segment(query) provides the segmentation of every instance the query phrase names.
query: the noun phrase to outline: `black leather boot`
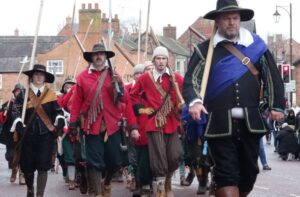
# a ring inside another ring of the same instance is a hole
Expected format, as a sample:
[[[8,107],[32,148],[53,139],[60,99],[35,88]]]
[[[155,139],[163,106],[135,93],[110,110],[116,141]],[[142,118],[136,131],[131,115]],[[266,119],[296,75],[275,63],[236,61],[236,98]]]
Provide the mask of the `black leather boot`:
[[[34,197],[34,188],[33,184],[34,180],[34,173],[26,173],[25,175],[24,173],[25,180],[27,187],[27,197]]]
[[[197,177],[198,179],[198,184],[197,195],[201,195],[206,193],[207,187],[206,188],[207,179],[204,178],[206,177],[202,177],[201,176]]]
[[[89,195],[93,195],[95,192],[95,190],[93,186],[92,180],[93,176],[92,178],[93,171],[92,167],[88,167],[87,170],[87,177],[88,193]]]

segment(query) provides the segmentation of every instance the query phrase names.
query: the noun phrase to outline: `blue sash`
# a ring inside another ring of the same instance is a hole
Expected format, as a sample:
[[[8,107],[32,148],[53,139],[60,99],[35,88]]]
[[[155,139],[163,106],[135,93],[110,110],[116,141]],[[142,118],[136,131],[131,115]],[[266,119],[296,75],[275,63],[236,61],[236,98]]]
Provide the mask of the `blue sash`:
[[[241,62],[238,58],[231,54],[223,58],[218,63],[214,65],[209,78],[205,96],[205,101],[210,101],[224,91],[228,87],[242,77],[245,73],[249,71],[247,67],[241,63]],[[263,54],[267,51],[267,47],[263,40],[259,36],[252,34],[254,41],[252,44],[247,47],[240,45],[233,45],[238,49],[247,57],[249,57],[252,63],[255,64]]]
[[[207,119],[207,115],[203,113],[201,113],[201,119],[199,120],[193,120],[188,111],[188,109],[185,105],[181,113],[181,117],[183,121],[183,125],[186,135],[186,136],[189,141],[192,140],[196,140],[204,135],[204,134],[206,127]]]

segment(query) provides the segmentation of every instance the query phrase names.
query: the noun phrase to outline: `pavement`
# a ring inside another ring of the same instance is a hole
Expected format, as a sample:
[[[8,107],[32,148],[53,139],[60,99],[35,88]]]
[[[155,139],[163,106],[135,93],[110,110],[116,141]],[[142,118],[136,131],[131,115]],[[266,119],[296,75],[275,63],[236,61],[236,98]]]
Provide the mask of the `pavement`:
[[[248,197],[300,197],[300,161],[295,160],[293,161],[282,161],[274,151],[273,145],[268,145],[264,142],[268,163],[272,170],[268,171],[262,170],[262,166],[260,164],[260,172],[253,190]],[[26,186],[20,186],[18,182],[11,184],[9,181],[10,175],[10,171],[8,170],[7,163],[4,157],[5,149],[4,145],[0,145],[0,197],[19,197],[26,196]],[[48,176],[48,180],[44,197],[76,197],[89,196],[87,195],[81,195],[78,189],[71,191],[68,190],[68,186],[64,182],[60,168],[58,174],[49,172]],[[196,178],[190,187],[184,187],[180,186],[178,170],[173,177],[172,184],[173,190],[176,197],[202,197],[208,195],[196,195],[197,186],[197,182]],[[112,197],[131,197],[131,192],[125,188],[125,182],[121,183],[113,183],[112,190]]]

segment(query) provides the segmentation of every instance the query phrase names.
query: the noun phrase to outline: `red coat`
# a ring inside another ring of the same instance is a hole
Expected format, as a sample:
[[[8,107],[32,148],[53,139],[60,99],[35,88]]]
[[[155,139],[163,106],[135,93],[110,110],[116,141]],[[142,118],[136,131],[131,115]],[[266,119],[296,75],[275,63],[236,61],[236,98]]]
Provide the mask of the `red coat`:
[[[6,121],[6,116],[4,116],[4,111],[1,111],[0,114],[0,124],[4,124]]]
[[[124,96],[122,96],[119,103],[114,105],[114,89],[111,77],[109,71],[107,74],[104,81],[103,85],[99,94],[100,96],[103,108],[96,118],[96,121],[91,124],[89,129],[88,126],[88,112],[91,102],[92,101],[98,84],[97,81],[103,71],[93,71],[92,73],[88,73],[88,68],[78,75],[77,80],[76,86],[73,97],[73,102],[71,112],[70,122],[76,122],[78,119],[81,112],[85,118],[84,122],[84,126],[83,130],[89,134],[96,135],[100,134],[100,128],[102,119],[104,119],[108,135],[110,136],[119,130],[118,122],[123,118],[124,114],[124,103],[128,103],[129,98],[126,91],[124,91]],[[128,107],[129,110],[133,108],[132,107]]]
[[[136,116],[136,121],[139,129],[138,129],[140,134],[140,138],[138,140],[134,141],[134,144],[139,145],[146,145],[148,144],[147,137],[145,129],[146,127],[146,123],[148,118],[147,115],[143,114]],[[130,83],[125,85],[125,89],[130,93],[133,86],[133,83]],[[141,94],[140,97],[140,103],[144,105],[145,106],[146,104],[144,100],[143,102],[142,96]]]
[[[143,107],[152,107],[155,111],[159,108],[162,103],[164,98],[161,95],[156,88],[148,72],[140,76],[134,87],[133,86],[130,93],[132,100],[133,105],[136,111],[137,109]],[[172,85],[170,93],[171,100],[174,105],[174,107],[167,117],[167,122],[164,128],[157,128],[155,125],[155,116],[150,117],[143,123],[146,132],[153,131],[160,131],[164,133],[174,133],[179,125],[180,124],[178,111],[176,108],[177,101],[174,87]],[[166,93],[168,91],[169,83],[171,83],[169,74],[163,74],[162,79],[162,83],[160,84]],[[175,75],[180,91],[182,91],[183,79],[180,75],[176,73]],[[145,98],[143,102],[141,102],[141,94],[145,94]]]
[[[73,85],[70,90],[71,91],[69,91],[65,94],[59,97],[58,97],[57,101],[59,106],[65,110],[65,111],[69,112],[71,111],[72,101],[73,99],[72,98],[73,92],[74,94],[75,88],[77,86]]]
[[[132,104],[129,93],[127,90],[126,86],[125,84],[124,91],[125,92],[124,97],[127,97],[121,102],[123,110],[122,111],[122,117],[124,117],[127,121],[128,126],[127,128],[127,132],[128,130],[130,134],[130,130],[134,128],[138,128],[137,124],[137,120],[134,113],[133,109]]]
[[[124,86],[126,91],[129,93],[130,93],[131,89],[133,86],[133,82],[125,84],[125,86]]]

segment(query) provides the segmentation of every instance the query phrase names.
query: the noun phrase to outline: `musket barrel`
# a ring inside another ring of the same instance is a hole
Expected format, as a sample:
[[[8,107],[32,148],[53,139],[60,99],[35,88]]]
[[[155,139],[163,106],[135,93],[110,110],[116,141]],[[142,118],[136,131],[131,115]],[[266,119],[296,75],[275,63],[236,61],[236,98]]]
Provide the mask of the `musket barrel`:
[[[108,58],[107,57],[107,61],[109,65],[109,67],[111,70],[111,76],[113,81],[114,87],[114,102],[115,104],[118,103],[120,98],[123,94],[123,93],[119,85],[117,80],[116,79],[116,75],[112,64],[111,63],[110,59]],[[102,41],[105,48],[107,51],[107,47],[104,37],[102,37]]]
[[[201,35],[196,29],[191,26],[189,26],[189,30],[195,34],[195,35],[201,39],[205,40],[206,39],[205,36]]]
[[[132,66],[133,68],[135,66],[134,62],[128,57],[117,43],[115,43],[116,48],[120,51],[120,52]]]
[[[18,75],[16,84],[15,85],[18,83],[19,83],[21,74],[23,72],[25,64],[28,63],[28,56],[25,56],[21,63],[22,63],[22,65]],[[7,115],[8,109],[9,109],[12,98],[12,94],[8,102],[7,107],[3,114],[5,116]]]

